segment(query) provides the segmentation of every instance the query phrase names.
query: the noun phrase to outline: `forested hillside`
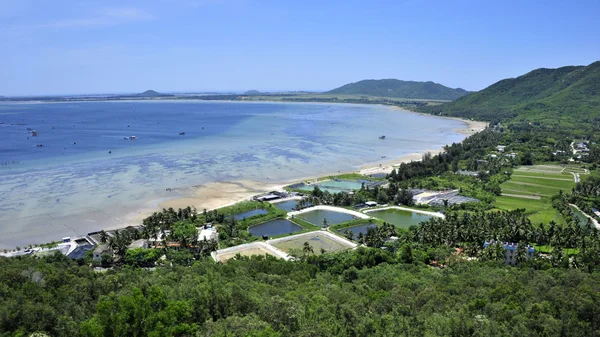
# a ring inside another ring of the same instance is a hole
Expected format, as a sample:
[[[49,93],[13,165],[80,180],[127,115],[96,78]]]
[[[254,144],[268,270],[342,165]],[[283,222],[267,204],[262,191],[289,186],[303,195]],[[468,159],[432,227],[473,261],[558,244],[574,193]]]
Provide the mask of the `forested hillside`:
[[[436,106],[431,106],[420,108],[425,112],[450,116],[462,117],[493,121],[511,119],[515,121],[542,121],[546,124],[554,124],[565,123],[570,126],[573,122],[596,124],[600,123],[600,60],[587,66],[570,66],[553,69],[537,69],[516,78],[502,80],[481,91],[469,94],[454,101]]]
[[[453,89],[431,81],[425,82],[409,81],[405,81],[394,79],[383,79],[381,80],[365,80],[345,85],[327,92],[327,94],[360,95],[384,97],[406,98],[413,99],[448,100],[452,100],[465,95],[469,92],[461,88]]]
[[[579,270],[512,268],[493,262],[451,262],[451,268],[435,269],[422,264],[423,257],[436,251],[403,250],[396,255],[379,249],[361,249],[338,254],[317,256],[295,263],[261,257],[245,258],[218,265],[205,259],[189,267],[180,266],[164,267],[154,271],[121,267],[101,274],[58,255],[41,259],[0,259],[0,336],[26,336],[35,331],[42,331],[51,336],[324,336],[593,336],[600,321],[600,273],[583,273]]]

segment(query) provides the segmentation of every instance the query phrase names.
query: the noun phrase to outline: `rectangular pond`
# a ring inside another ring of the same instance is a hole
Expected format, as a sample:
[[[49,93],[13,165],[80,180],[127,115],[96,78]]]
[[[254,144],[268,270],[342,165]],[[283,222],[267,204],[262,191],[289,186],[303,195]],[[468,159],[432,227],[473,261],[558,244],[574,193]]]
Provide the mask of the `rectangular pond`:
[[[289,186],[291,187],[300,189],[309,192],[313,191],[314,187],[317,186],[323,191],[327,191],[331,193],[348,192],[358,190],[362,187],[363,183],[367,186],[373,186],[381,183],[367,180],[359,179],[356,180],[328,180],[316,183],[317,184],[300,184]]]
[[[236,214],[233,216],[235,220],[241,220],[252,217],[253,216],[259,215],[263,215],[268,213],[266,210],[262,209],[254,209],[256,210],[252,210]]]
[[[297,205],[299,200],[288,200],[286,201],[285,201],[273,203],[274,206],[282,210],[286,211],[290,211],[294,210],[295,206]]]
[[[326,252],[333,252],[351,248],[352,246],[343,243],[335,240],[329,237],[325,234],[319,231],[315,231],[306,235],[302,235],[299,237],[287,239],[273,243],[273,246],[287,253],[293,250],[301,252],[305,242],[309,244],[313,249],[313,253],[317,255],[321,253],[322,250]]]
[[[327,223],[330,225],[333,225],[353,220],[356,218],[354,216],[346,213],[338,212],[330,210],[313,210],[308,212],[296,215],[296,217],[300,218],[313,224],[319,226],[323,226],[323,219],[327,219]]]
[[[261,237],[264,235],[269,236],[273,236],[293,233],[302,230],[302,227],[297,225],[290,221],[285,219],[279,219],[270,221],[254,226],[250,227],[248,230],[249,233],[255,236]]]
[[[352,232],[355,237],[359,235],[361,232],[364,236],[366,234],[369,228],[375,228],[378,226],[374,224],[362,224],[364,225],[360,225],[349,227],[343,228],[338,230],[338,234],[339,233],[343,235],[346,231],[348,231]]]
[[[260,246],[245,246],[238,249],[232,250],[222,253],[217,252],[216,259],[217,262],[224,262],[235,257],[238,253],[242,256],[263,255],[268,255],[275,256],[271,252],[264,248]]]
[[[422,222],[429,220],[432,216],[415,212],[396,209],[387,209],[385,210],[370,212],[368,214],[383,220],[401,228],[409,228],[410,226],[417,225]]]

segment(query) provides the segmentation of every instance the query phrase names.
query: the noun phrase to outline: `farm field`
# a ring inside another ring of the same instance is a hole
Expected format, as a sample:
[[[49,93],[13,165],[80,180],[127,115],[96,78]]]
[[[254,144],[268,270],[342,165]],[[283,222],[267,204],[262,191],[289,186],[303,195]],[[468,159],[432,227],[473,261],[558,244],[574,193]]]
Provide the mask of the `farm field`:
[[[547,223],[553,220],[560,224],[564,224],[564,220],[559,212],[552,207],[551,197],[562,190],[566,192],[575,186],[575,181],[574,174],[579,174],[582,180],[586,174],[585,170],[576,166],[542,165],[534,165],[532,166],[522,166],[515,169],[510,180],[501,185],[502,195],[496,198],[496,208],[506,210],[525,209],[531,221],[535,224],[543,222]]]

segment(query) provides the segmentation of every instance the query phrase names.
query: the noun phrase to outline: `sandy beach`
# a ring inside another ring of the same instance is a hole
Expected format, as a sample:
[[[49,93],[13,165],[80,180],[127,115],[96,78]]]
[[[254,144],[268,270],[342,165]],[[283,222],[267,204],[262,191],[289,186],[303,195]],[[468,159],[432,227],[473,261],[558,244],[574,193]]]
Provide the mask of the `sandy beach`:
[[[210,210],[228,206],[238,202],[251,199],[253,196],[275,190],[283,190],[284,186],[297,182],[317,179],[324,176],[358,172],[365,175],[391,172],[394,166],[420,160],[425,153],[429,152],[435,154],[442,152],[443,148],[432,149],[421,152],[410,153],[395,159],[361,165],[360,170],[345,172],[332,172],[328,174],[318,176],[300,177],[291,180],[274,182],[266,182],[246,180],[223,182],[215,182],[183,189],[176,191],[180,196],[165,200],[157,200],[152,203],[156,207],[148,207],[127,215],[124,220],[127,225],[138,225],[149,215],[164,208],[184,208],[189,206],[194,207],[199,211],[205,209]],[[465,128],[453,130],[457,132],[469,136],[483,130],[488,126],[488,122],[466,120],[450,117],[442,117],[459,121],[466,124]]]

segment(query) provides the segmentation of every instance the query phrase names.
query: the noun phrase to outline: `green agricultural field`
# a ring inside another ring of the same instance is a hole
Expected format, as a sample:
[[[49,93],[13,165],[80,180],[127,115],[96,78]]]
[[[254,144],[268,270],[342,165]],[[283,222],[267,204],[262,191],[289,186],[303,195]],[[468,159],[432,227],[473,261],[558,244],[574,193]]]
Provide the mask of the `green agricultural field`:
[[[537,165],[533,166],[520,167],[514,170],[510,180],[500,185],[503,195],[496,198],[496,208],[506,210],[525,209],[531,221],[536,224],[541,222],[547,223],[553,220],[560,224],[564,223],[563,217],[557,210],[552,207],[551,197],[556,194],[561,190],[568,191],[575,185],[573,177],[570,168],[556,165]]]
[[[526,209],[526,213],[533,224],[545,223],[546,224],[553,220],[559,224],[565,224],[564,220],[561,214],[557,210],[553,208],[550,198],[543,197],[539,200],[528,199],[508,196],[501,196],[496,198],[496,208],[504,210]]]

